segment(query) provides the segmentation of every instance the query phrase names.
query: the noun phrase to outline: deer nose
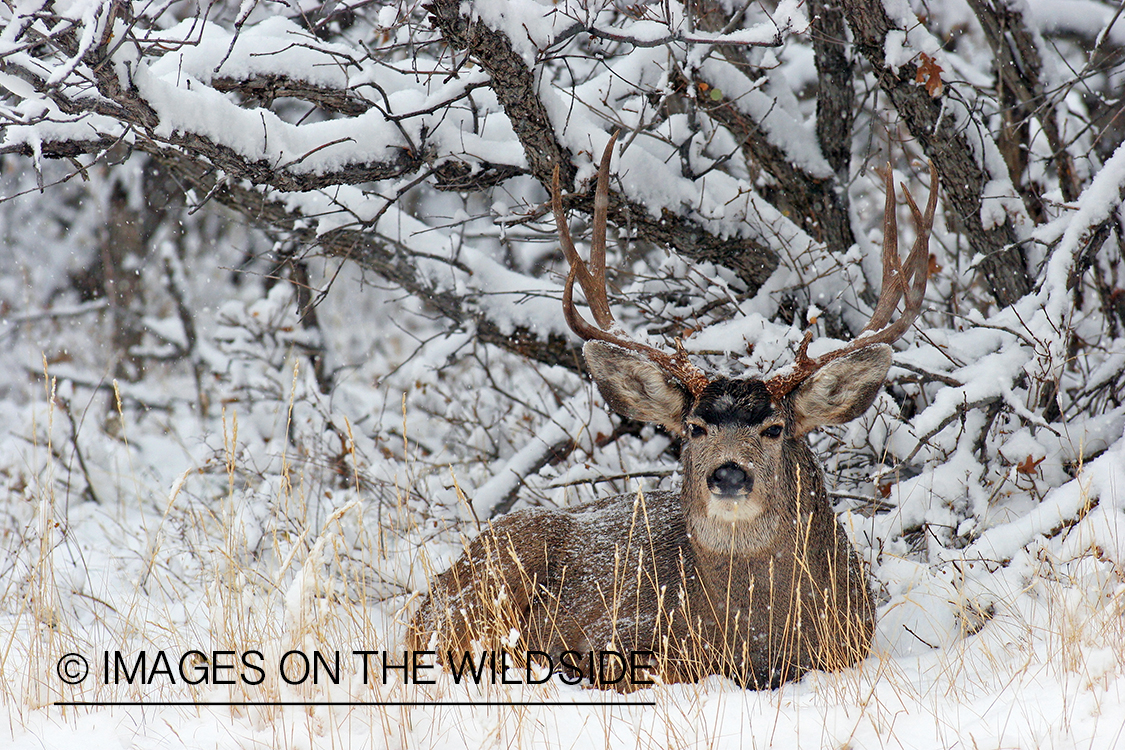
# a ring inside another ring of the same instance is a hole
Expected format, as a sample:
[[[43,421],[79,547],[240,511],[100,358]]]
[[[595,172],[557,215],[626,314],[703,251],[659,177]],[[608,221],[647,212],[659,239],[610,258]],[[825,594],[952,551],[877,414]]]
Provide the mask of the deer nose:
[[[711,492],[717,495],[730,497],[749,494],[753,487],[753,476],[733,462],[727,462],[713,471],[708,480],[708,486]]]

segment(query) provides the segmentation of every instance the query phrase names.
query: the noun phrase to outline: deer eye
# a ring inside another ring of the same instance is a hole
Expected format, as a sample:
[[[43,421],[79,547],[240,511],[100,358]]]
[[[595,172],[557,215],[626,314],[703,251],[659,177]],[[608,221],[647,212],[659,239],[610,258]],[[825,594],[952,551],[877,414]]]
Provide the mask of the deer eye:
[[[781,436],[782,432],[782,426],[774,424],[764,429],[761,434],[765,437],[775,439]]]
[[[706,427],[697,423],[689,423],[687,427],[689,436],[694,439],[705,437],[708,433]]]

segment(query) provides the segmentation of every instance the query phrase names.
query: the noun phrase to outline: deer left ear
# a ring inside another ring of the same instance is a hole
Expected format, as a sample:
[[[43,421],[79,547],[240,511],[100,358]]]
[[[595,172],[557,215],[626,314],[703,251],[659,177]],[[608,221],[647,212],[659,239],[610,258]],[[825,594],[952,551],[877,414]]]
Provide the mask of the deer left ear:
[[[874,344],[829,362],[798,386],[789,398],[795,418],[794,435],[802,435],[823,425],[846,423],[863,414],[871,405],[884,381],[892,360],[892,348],[885,344]]]

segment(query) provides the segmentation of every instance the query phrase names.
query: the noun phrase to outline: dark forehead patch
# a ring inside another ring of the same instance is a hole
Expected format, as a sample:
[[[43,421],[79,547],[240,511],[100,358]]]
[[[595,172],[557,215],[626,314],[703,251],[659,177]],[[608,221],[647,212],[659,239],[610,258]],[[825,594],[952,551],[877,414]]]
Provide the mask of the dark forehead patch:
[[[694,410],[694,415],[709,425],[725,425],[738,424],[753,425],[760,424],[773,413],[769,393],[762,380],[735,380],[720,378],[708,384],[700,395]]]

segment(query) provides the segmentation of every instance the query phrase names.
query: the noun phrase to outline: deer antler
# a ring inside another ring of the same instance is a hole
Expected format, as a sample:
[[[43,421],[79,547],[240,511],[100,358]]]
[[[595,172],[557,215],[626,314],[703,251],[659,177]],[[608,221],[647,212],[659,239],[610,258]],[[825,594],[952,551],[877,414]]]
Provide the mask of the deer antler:
[[[700,394],[709,382],[705,374],[691,363],[682,349],[671,354],[633,340],[623,333],[612,316],[607,294],[605,257],[608,204],[609,167],[613,149],[619,133],[615,132],[604,149],[597,176],[589,265],[582,259],[574,246],[562,205],[558,164],[554,168],[551,203],[562,248],[570,267],[563,291],[563,306],[564,318],[573,332],[585,341],[598,340],[645,355],[665,372],[678,380],[694,395]],[[575,307],[573,297],[574,286],[576,279],[582,289],[596,325],[585,320]]]
[[[925,214],[920,212],[912,196],[904,184],[900,184],[912,214],[917,236],[905,263],[900,263],[893,177],[889,162],[885,173],[886,195],[884,223],[882,291],[870,319],[858,337],[843,347],[811,360],[807,355],[807,348],[812,339],[811,331],[807,332],[799,348],[793,368],[788,372],[772,376],[764,382],[774,398],[781,398],[830,361],[872,344],[894,342],[908,329],[919,313],[928,281],[929,259],[928,249],[939,185],[937,176],[930,161],[930,170],[933,180]],[[900,299],[904,299],[904,311],[896,321],[890,322]]]

